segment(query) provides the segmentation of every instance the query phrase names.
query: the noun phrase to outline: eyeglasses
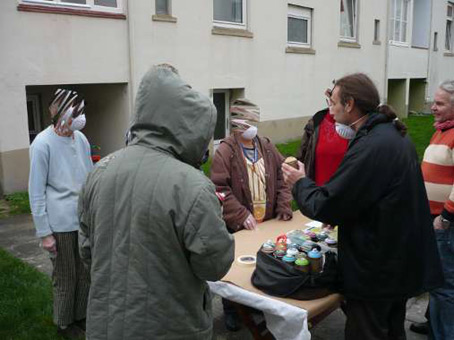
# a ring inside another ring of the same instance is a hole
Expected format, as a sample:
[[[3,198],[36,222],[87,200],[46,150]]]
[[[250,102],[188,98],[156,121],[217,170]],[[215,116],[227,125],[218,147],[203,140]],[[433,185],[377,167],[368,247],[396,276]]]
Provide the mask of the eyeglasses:
[[[336,87],[336,81],[334,78],[332,82],[333,85],[331,89],[329,88],[325,91],[325,95],[327,98],[325,99],[328,106],[329,107],[330,107],[334,104],[330,100],[335,87]]]

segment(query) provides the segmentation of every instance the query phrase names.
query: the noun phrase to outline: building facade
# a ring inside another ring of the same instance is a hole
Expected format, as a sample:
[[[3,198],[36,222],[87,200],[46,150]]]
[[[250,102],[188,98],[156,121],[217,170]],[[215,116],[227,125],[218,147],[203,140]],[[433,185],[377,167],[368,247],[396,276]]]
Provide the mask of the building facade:
[[[323,92],[335,79],[352,72],[365,72],[376,82],[384,101],[395,105],[400,115],[405,116],[409,110],[422,110],[438,83],[454,71],[451,36],[452,4],[444,0],[399,0],[377,1],[353,0],[298,0],[284,1],[262,0],[0,0],[0,91],[2,98],[0,133],[0,190],[6,193],[26,189],[28,174],[28,151],[31,139],[50,124],[47,107],[53,93],[57,87],[74,88],[86,97],[87,126],[84,130],[91,144],[101,147],[101,155],[105,155],[123,146],[137,88],[141,78],[151,65],[164,62],[171,63],[193,87],[210,96],[218,109],[218,120],[215,132],[214,145],[229,133],[229,104],[237,97],[247,97],[261,108],[260,134],[279,142],[299,138],[306,121],[317,111],[326,106]],[[436,48],[433,39],[438,39]]]

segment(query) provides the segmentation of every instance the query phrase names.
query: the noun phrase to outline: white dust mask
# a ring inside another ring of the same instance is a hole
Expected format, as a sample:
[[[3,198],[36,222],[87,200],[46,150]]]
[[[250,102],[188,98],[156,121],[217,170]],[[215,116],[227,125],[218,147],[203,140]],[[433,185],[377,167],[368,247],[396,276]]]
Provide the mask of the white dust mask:
[[[349,140],[353,139],[356,133],[355,130],[348,125],[343,124],[336,122],[335,125],[336,133],[337,131],[338,135],[344,138]]]
[[[252,140],[256,137],[258,129],[254,126],[250,126],[249,128],[242,133],[242,137],[247,140]]]
[[[340,123],[336,122],[335,125],[336,132],[342,137],[349,140],[353,139],[356,134],[356,132],[352,127],[360,121],[367,117],[367,115],[364,115],[349,125],[347,125]]]
[[[72,122],[70,128],[73,131],[81,130],[85,127],[86,121],[86,119],[85,114],[84,114],[77,116]]]

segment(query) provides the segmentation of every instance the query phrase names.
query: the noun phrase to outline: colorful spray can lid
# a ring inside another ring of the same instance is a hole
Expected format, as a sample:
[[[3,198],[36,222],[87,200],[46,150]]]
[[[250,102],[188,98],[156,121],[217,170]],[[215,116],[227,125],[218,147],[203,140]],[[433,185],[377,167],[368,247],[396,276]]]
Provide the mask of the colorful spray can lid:
[[[292,256],[285,255],[282,259],[284,262],[291,263],[295,262],[295,258],[296,257]]]
[[[294,257],[299,253],[297,249],[292,247],[293,248],[288,248],[287,251],[287,255],[290,256],[294,256]]]
[[[262,252],[267,253],[271,253],[275,251],[275,249],[274,245],[268,243],[264,243],[261,248]]]
[[[326,238],[325,241],[325,243],[329,245],[333,245],[337,244],[337,241],[333,239],[329,238]]]
[[[275,257],[280,258],[284,257],[286,253],[284,250],[281,250],[277,249],[274,253]]]
[[[320,232],[322,233],[317,234],[317,238],[322,241],[326,240],[328,237],[328,235],[324,232]]]
[[[309,265],[309,261],[305,258],[299,258],[295,260],[295,265],[300,266],[305,266]]]
[[[311,241],[305,241],[301,247],[300,247],[302,251],[308,252],[311,251],[312,247],[314,243]]]
[[[322,258],[321,257],[321,253],[317,249],[313,249],[308,253],[308,257],[314,259]]]

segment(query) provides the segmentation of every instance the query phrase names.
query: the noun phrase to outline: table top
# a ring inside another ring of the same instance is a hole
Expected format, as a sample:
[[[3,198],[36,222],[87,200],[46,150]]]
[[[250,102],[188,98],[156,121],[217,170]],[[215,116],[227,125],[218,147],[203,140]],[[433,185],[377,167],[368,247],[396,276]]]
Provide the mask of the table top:
[[[285,302],[308,311],[309,319],[314,317],[337,304],[344,298],[339,294],[332,294],[319,299],[304,301],[287,298],[272,297],[254,287],[251,282],[251,277],[256,265],[250,266],[246,266],[242,265],[237,261],[238,257],[245,255],[255,255],[263,243],[270,239],[275,241],[276,237],[291,230],[298,229],[306,229],[305,224],[312,221],[304,216],[299,211],[295,211],[293,215],[293,219],[289,221],[281,221],[274,219],[258,224],[258,229],[254,231],[242,230],[233,234],[235,241],[235,260],[229,272],[223,277],[222,281],[231,283],[251,292],[266,296],[278,300]]]

